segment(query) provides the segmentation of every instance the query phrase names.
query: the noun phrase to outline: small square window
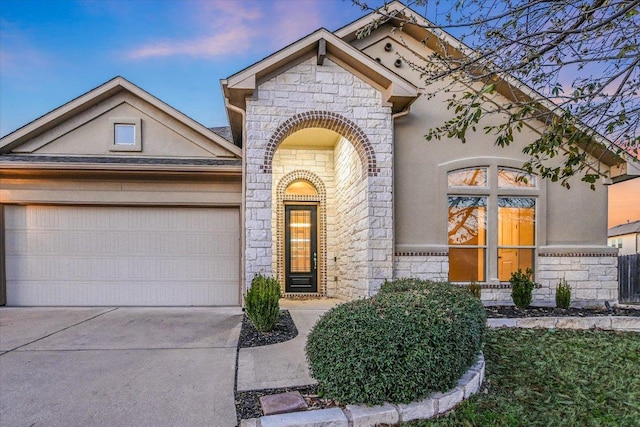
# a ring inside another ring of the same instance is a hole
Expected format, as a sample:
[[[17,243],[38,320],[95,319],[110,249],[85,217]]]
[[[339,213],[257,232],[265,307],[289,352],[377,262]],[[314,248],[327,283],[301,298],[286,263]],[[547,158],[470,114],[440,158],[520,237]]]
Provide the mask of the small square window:
[[[113,152],[142,152],[142,131],[141,127],[142,123],[141,119],[137,118],[117,118],[109,118],[110,132],[108,136],[109,140],[109,150]]]
[[[115,124],[114,135],[114,143],[117,145],[135,145],[135,124]]]

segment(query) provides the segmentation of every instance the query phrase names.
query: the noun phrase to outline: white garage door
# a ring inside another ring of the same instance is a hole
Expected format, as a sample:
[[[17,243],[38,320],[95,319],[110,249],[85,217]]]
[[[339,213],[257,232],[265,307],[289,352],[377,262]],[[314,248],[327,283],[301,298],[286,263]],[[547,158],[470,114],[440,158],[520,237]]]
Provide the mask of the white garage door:
[[[208,208],[69,207],[49,206],[5,206],[5,221],[7,305],[82,306],[100,305],[117,306],[178,306],[201,305],[239,305],[239,209]]]

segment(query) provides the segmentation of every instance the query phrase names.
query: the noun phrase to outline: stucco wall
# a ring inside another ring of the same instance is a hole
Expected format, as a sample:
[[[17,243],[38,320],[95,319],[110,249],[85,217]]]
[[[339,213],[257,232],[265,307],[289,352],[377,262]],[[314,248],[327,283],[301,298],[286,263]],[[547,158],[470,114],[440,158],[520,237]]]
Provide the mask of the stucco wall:
[[[484,134],[484,125],[497,123],[496,118],[481,120],[477,132],[468,134],[466,145],[455,139],[427,142],[424,136],[430,128],[440,125],[454,115],[447,108],[448,94],[440,92],[432,96],[421,96],[412,106],[409,114],[395,121],[395,174],[394,179],[396,227],[396,245],[446,245],[446,199],[442,197],[442,181],[446,179],[446,172],[441,165],[454,160],[477,159],[477,165],[482,166],[491,158],[508,165],[521,165],[529,158],[522,153],[522,148],[538,136],[534,129],[525,127],[521,133],[516,134],[516,141],[509,146],[502,148],[494,146],[493,136]],[[606,245],[607,215],[607,187],[598,182],[595,191],[578,179],[572,179],[570,191],[556,183],[549,183],[542,196],[546,198],[546,214],[544,218],[544,233],[537,236],[540,245]],[[414,54],[400,43],[388,28],[381,28],[371,40],[380,40],[364,49],[372,57],[379,57],[381,61],[403,77],[419,87],[425,87],[418,71],[413,70],[405,63],[398,69],[391,64],[401,55],[409,59],[415,59]],[[404,37],[411,48],[427,57],[431,52],[408,37]],[[392,43],[392,52],[386,52],[383,47],[388,42]],[[496,102],[508,102],[503,97],[495,95]],[[442,85],[425,89],[429,94]],[[461,85],[455,90],[464,90]]]
[[[3,177],[0,181],[0,199],[4,203],[12,203],[110,205],[174,205],[197,206],[239,206],[241,202],[241,178],[239,174],[235,177],[196,178],[158,177],[153,178],[149,177],[132,176],[122,171],[116,176],[112,174],[108,175],[92,174],[81,179],[79,174],[67,177],[11,178]]]
[[[50,130],[36,137],[13,150],[14,153],[31,153],[47,155],[109,156],[116,154],[111,149],[113,142],[113,135],[111,119],[140,119],[141,128],[141,151],[135,151],[133,155],[143,157],[175,157],[179,158],[192,157],[234,157],[231,153],[164,112],[130,93],[122,92],[98,103],[90,109],[80,113]],[[122,153],[119,155],[131,155],[131,153]]]

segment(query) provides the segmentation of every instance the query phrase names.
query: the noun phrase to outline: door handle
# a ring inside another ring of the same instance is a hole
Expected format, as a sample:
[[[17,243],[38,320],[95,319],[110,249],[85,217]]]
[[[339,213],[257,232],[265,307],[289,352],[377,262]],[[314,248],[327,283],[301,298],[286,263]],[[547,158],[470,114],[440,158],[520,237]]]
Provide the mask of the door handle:
[[[315,251],[313,255],[314,271],[317,270],[317,254]]]

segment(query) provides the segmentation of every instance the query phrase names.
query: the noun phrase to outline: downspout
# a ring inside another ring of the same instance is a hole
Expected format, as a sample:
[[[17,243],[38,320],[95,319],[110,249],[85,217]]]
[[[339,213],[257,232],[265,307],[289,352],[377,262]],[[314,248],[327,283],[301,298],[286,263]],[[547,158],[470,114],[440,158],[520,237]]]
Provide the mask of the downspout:
[[[246,281],[245,270],[246,272],[245,263],[246,263],[244,253],[245,253],[246,233],[245,211],[246,191],[246,139],[247,135],[246,126],[246,111],[238,107],[231,104],[228,97],[225,97],[225,107],[241,115],[242,119],[242,135],[241,139],[242,149],[242,177],[241,208],[240,217],[241,225],[240,260],[241,296],[240,294],[241,305],[244,310],[244,300]]]
[[[395,171],[392,174],[392,207],[391,211],[392,213],[391,224],[393,225],[392,236],[392,250],[391,265],[392,269],[391,274],[392,278],[394,278],[395,265],[395,220],[395,196],[394,192],[395,186]],[[392,114],[393,134],[393,143],[391,144],[392,156],[392,160],[395,164],[395,119],[406,116],[410,111],[411,103],[406,107],[397,113]],[[395,165],[392,165],[392,170],[395,169]]]

